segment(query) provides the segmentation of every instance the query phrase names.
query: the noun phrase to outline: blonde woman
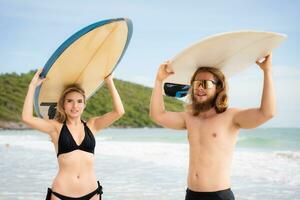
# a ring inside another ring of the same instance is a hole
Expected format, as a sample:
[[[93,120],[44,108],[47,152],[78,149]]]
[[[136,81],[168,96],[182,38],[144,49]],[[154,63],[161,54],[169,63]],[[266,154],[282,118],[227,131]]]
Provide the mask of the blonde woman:
[[[59,99],[55,118],[51,120],[39,118],[33,116],[33,100],[35,88],[45,80],[38,77],[42,70],[38,70],[31,81],[23,107],[22,119],[28,126],[32,128],[48,134],[51,138],[57,154],[57,158],[59,169],[57,174],[53,181],[51,189],[49,187],[46,200],[96,200],[101,200],[102,191],[102,187],[96,179],[94,168],[94,151],[96,143],[95,138],[95,134],[100,130],[110,125],[124,114],[124,109],[119,95],[114,85],[113,80],[111,75],[105,78],[105,82],[108,87],[112,97],[113,103],[113,110],[101,116],[91,118],[85,122],[81,119],[86,103],[84,90],[77,85],[71,85],[64,90]]]

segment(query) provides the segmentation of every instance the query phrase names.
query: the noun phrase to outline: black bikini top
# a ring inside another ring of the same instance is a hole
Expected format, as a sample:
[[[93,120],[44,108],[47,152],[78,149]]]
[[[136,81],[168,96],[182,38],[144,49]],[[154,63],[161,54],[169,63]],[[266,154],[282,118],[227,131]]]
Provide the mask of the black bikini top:
[[[86,124],[86,122],[82,121],[82,122],[84,125],[84,129],[85,135],[83,140],[80,145],[77,145],[65,122],[64,122],[62,127],[60,133],[58,141],[58,150],[57,157],[61,154],[68,153],[75,150],[80,150],[95,154],[94,153],[94,151],[96,143],[95,138],[93,134]]]

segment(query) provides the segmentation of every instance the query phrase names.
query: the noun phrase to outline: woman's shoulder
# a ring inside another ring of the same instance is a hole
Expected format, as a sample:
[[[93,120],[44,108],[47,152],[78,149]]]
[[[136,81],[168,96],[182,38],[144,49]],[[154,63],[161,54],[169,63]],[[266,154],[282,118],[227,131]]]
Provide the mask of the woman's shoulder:
[[[92,118],[94,117],[87,119],[86,120],[82,120],[85,124],[90,130],[93,134],[97,132],[97,131],[94,126],[95,121],[96,117]]]
[[[54,126],[56,131],[55,132],[59,133],[64,123],[62,123],[58,121],[55,119],[46,119],[46,121],[47,121],[53,126]]]

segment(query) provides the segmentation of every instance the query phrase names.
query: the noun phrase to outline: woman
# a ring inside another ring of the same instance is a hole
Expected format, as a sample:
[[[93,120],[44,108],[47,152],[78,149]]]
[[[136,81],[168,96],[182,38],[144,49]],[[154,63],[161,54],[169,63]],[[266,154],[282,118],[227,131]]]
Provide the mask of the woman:
[[[23,106],[22,119],[27,125],[34,129],[47,133],[51,138],[55,148],[59,167],[59,171],[52,184],[52,189],[48,188],[48,192],[46,200],[80,200],[101,200],[102,188],[99,182],[97,182],[94,170],[94,155],[95,141],[94,134],[100,130],[110,125],[124,114],[124,109],[119,95],[114,85],[111,75],[104,79],[112,96],[114,110],[101,116],[90,118],[87,122],[82,121],[81,116],[86,105],[84,92],[79,86],[75,85],[66,88],[60,98],[57,107],[56,116],[54,120],[50,120],[39,118],[33,116],[33,99],[35,88],[45,80],[38,77],[42,70],[38,70],[34,76],[29,86],[28,92]]]

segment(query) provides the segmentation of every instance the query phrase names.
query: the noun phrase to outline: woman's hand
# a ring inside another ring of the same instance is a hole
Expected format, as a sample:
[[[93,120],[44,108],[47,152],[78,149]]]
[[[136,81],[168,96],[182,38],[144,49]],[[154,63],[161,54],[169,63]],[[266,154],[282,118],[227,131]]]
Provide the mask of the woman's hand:
[[[42,68],[41,68],[39,69],[38,69],[31,81],[30,84],[31,86],[36,87],[40,85],[45,79],[46,78],[42,78],[41,80],[40,75],[42,71]]]
[[[108,83],[113,82],[113,75],[111,74],[107,76],[104,80],[106,84],[110,84]]]

